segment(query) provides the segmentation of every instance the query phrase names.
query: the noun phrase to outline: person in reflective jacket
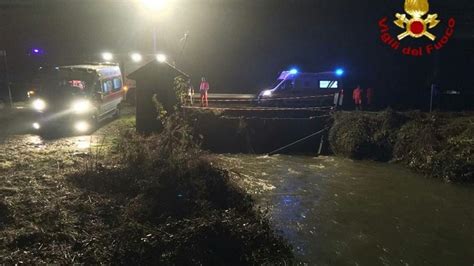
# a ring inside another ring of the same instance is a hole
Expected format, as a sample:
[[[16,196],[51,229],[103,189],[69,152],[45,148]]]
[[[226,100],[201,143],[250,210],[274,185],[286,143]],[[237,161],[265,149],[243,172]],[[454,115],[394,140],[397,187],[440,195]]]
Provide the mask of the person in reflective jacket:
[[[200,86],[201,102],[201,107],[208,107],[208,96],[209,84],[203,76],[202,79]]]
[[[361,90],[360,86],[359,84],[353,92],[353,98],[356,108],[356,110],[362,110],[362,88]]]

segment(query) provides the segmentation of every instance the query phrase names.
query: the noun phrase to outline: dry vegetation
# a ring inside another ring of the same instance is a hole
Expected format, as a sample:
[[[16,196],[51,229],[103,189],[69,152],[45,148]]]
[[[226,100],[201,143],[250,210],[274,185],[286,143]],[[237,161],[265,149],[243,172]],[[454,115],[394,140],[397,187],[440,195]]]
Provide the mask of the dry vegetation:
[[[448,181],[459,182],[474,182],[474,115],[464,113],[436,113],[430,114],[417,112],[401,113],[389,110],[379,113],[347,112],[335,113],[335,120],[329,136],[332,149],[336,154],[355,159],[370,159],[382,161],[387,161],[391,160],[405,164],[414,169],[428,175]]]
[[[0,192],[3,198],[0,202],[0,263],[24,263],[28,264],[47,263],[68,263],[160,264],[277,264],[292,260],[292,252],[288,244],[272,230],[263,212],[255,208],[253,200],[231,182],[226,172],[215,167],[202,157],[202,152],[190,134],[187,126],[177,115],[167,119],[163,134],[144,137],[137,135],[131,128],[133,120],[123,119],[114,125],[115,130],[120,130],[119,138],[107,139],[89,153],[79,154],[71,153],[59,154],[51,150],[49,156],[18,154],[16,162],[2,157]]]

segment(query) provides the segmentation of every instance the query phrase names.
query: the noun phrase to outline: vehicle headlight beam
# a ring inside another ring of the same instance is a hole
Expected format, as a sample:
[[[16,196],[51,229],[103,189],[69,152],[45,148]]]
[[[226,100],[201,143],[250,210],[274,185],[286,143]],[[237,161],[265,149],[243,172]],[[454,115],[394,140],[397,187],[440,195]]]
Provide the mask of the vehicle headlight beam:
[[[76,100],[78,101],[74,101],[72,105],[72,110],[77,114],[83,114],[91,111],[92,107],[92,105],[90,101],[88,100]]]
[[[37,99],[32,102],[32,106],[35,110],[39,111],[43,111],[46,107],[46,102],[44,100],[40,99]]]
[[[263,96],[268,97],[272,96],[272,91],[271,90],[267,90],[263,92]]]
[[[80,122],[76,122],[74,126],[75,130],[80,133],[84,133],[88,131],[90,128],[90,124],[85,121],[78,121]]]

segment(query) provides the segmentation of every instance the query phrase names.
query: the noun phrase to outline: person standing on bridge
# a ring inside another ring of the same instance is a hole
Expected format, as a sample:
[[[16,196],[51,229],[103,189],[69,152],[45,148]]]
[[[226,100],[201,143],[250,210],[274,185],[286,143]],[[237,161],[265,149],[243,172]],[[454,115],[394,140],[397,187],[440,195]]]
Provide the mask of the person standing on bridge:
[[[355,104],[356,110],[362,110],[362,90],[359,84],[353,92],[353,99]]]
[[[206,81],[205,77],[202,77],[202,80],[200,86],[201,103],[201,107],[208,107],[208,91],[210,87],[209,84],[210,83]]]

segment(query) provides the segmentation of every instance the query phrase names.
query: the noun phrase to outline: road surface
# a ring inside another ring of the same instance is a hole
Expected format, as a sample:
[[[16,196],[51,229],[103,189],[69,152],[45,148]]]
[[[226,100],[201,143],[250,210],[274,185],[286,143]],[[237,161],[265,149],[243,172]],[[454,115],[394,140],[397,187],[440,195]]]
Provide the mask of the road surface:
[[[97,195],[84,193],[79,189],[68,182],[66,176],[70,173],[79,171],[104,154],[107,144],[117,140],[121,128],[130,126],[134,119],[127,110],[124,115],[119,119],[105,123],[102,127],[90,135],[76,136],[65,136],[47,139],[32,133],[28,126],[30,117],[26,112],[16,112],[13,118],[3,116],[0,143],[0,264],[4,261],[25,263],[54,261],[69,264],[81,259],[69,254],[76,254],[71,243],[78,245],[91,245],[91,251],[95,242],[94,235],[89,232],[101,232],[105,230],[106,224],[95,216],[93,210],[97,207],[104,211],[110,211],[107,204],[102,206],[104,200]],[[84,209],[77,208],[84,205]]]

